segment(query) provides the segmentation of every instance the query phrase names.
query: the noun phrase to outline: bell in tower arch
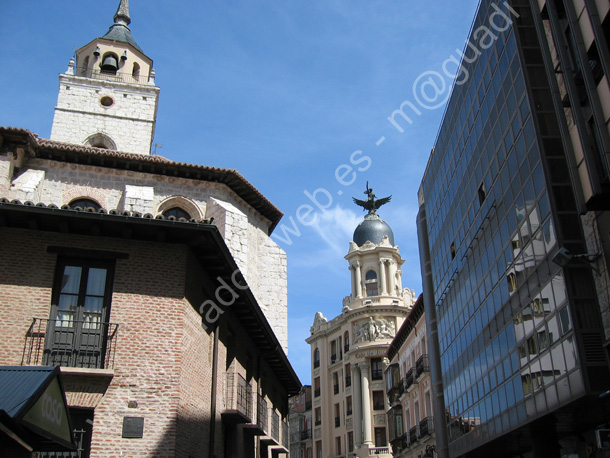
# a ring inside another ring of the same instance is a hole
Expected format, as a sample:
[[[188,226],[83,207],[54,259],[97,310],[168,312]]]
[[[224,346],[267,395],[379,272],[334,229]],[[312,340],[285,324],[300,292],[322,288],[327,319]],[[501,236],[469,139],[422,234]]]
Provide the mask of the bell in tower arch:
[[[101,67],[101,71],[104,73],[116,74],[118,67],[118,60],[115,54],[108,54],[104,56]]]

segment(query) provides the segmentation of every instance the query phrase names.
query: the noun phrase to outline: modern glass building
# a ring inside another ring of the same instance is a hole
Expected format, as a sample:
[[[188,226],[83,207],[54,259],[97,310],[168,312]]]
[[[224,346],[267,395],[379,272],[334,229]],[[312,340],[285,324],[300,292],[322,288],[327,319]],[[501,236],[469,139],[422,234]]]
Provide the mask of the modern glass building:
[[[432,380],[442,388],[435,424],[447,423],[446,437],[436,435],[439,456],[512,456],[557,457],[568,454],[586,457],[586,448],[596,449],[595,430],[609,420],[610,408],[605,409],[599,395],[610,388],[610,381],[600,303],[605,300],[599,285],[607,284],[607,264],[592,264],[599,256],[590,256],[592,233],[600,234],[598,223],[608,216],[608,166],[605,139],[608,135],[606,123],[600,128],[591,109],[588,122],[578,124],[588,92],[569,92],[569,79],[578,79],[575,62],[582,62],[580,81],[589,78],[596,65],[574,52],[574,63],[561,60],[566,43],[582,43],[585,54],[594,46],[607,54],[607,11],[597,7],[608,2],[526,1],[495,2],[482,0],[463,57],[462,65],[420,188],[418,226],[428,329],[438,333],[436,362],[432,362]],[[607,63],[598,54],[596,92],[604,113],[603,91],[608,91]],[[572,16],[589,21],[603,32],[586,34]]]

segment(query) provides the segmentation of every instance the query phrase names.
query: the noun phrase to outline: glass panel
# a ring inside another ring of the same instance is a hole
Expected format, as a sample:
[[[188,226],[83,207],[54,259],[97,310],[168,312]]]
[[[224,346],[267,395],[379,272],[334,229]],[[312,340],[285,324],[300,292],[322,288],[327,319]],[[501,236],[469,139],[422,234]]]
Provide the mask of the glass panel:
[[[86,297],[85,299],[83,317],[83,328],[92,328],[97,329],[101,323],[102,319],[103,298],[93,297]]]
[[[553,285],[553,289],[555,296],[555,300],[557,305],[561,305],[566,298],[566,291],[565,282],[562,275],[559,274],[554,277],[552,281]]]
[[[559,335],[559,333],[557,321],[556,317],[553,317],[552,319],[547,322],[548,328],[548,337],[549,345],[553,344],[558,339]]]
[[[89,295],[100,296],[104,295],[106,279],[107,270],[100,268],[90,268],[88,273],[86,294]]]
[[[73,327],[76,313],[78,295],[60,295],[58,303],[58,308],[56,316],[55,326],[62,327]]]
[[[562,345],[559,344],[551,350],[551,353],[553,364],[554,369],[557,377],[559,377],[564,374],[565,374],[566,370],[566,361],[563,354]]]
[[[568,372],[576,367],[577,360],[576,349],[574,345],[574,340],[573,336],[568,337],[563,343],[564,352],[566,365]]]
[[[72,266],[65,266],[62,278],[60,292],[57,305],[57,312],[55,326],[62,327],[73,327],[78,303],[78,294],[82,271],[82,267]]]
[[[59,296],[58,307],[59,311],[64,311],[66,312],[71,311],[75,311],[77,306],[78,300],[78,295],[73,295],[63,294]]]
[[[560,321],[562,330],[562,334],[564,334],[570,330],[571,328],[571,323],[567,306],[566,305],[559,313]]]
[[[81,267],[73,266],[66,266],[63,275],[61,288],[60,292],[65,293],[78,294],[82,269]]]

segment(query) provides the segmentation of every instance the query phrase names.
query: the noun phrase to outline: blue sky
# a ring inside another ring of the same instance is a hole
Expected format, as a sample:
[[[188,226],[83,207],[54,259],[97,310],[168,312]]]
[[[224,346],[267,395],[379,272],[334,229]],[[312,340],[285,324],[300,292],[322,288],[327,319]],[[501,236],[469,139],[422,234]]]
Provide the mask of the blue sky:
[[[378,212],[392,227],[403,258],[403,286],[422,292],[416,233],[417,192],[442,116],[455,67],[443,63],[463,49],[479,0],[291,0],[239,0],[233,1],[131,0],[132,35],[147,55],[152,58],[161,90],[155,139],[162,146],[157,153],[174,160],[236,169],[285,213],[273,237],[288,254],[289,328],[289,358],[303,383],[310,384],[310,351],[305,341],[317,310],[329,318],[340,314],[342,299],[351,292],[345,255],[355,227],[365,214],[352,203],[352,196],[362,199],[367,179],[379,198],[392,195],[392,201]],[[3,70],[0,74],[0,125],[23,127],[48,139],[58,92],[58,74],[64,72],[74,51],[108,30],[119,0],[1,0],[0,5],[0,41],[3,53]],[[413,124],[397,117],[401,133],[387,118],[407,100],[417,109],[405,108]],[[306,204],[314,210],[303,217]],[[306,193],[317,198],[317,206]]]

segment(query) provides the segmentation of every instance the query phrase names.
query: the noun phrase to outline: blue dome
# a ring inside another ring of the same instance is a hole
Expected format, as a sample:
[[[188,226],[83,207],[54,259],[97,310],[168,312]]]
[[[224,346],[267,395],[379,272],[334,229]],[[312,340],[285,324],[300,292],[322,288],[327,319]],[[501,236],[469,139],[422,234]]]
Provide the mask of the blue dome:
[[[375,213],[371,215],[367,215],[363,221],[358,225],[354,232],[353,241],[360,247],[369,241],[376,245],[380,244],[384,236],[388,236],[389,242],[394,247],[394,237],[393,232],[389,225],[383,220],[379,218]]]

